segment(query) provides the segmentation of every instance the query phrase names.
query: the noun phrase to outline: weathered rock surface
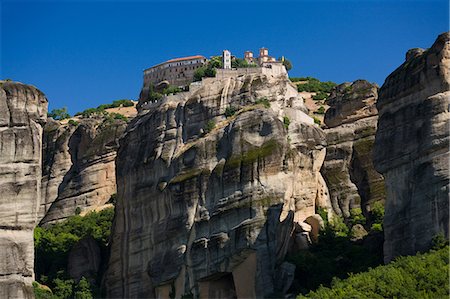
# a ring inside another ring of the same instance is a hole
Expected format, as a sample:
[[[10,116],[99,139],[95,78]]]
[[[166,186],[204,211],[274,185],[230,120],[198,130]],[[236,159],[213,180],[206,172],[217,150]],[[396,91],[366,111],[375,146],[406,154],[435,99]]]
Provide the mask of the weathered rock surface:
[[[95,284],[97,275],[99,271],[102,257],[100,248],[97,242],[92,237],[88,237],[79,241],[69,252],[68,263],[67,267],[69,276],[77,282],[83,277],[89,280],[91,284]]]
[[[240,298],[262,297],[271,293],[288,290],[294,268],[283,261],[286,252],[295,245],[296,236],[304,233],[301,226],[314,226],[319,221],[312,221],[310,225],[304,222],[315,214],[316,203],[331,207],[319,170],[325,155],[325,139],[323,131],[305,114],[302,100],[286,77],[274,77],[263,75],[247,75],[241,77],[218,80],[212,79],[204,80],[203,85],[186,93],[176,94],[157,104],[147,103],[141,93],[140,114],[128,127],[125,137],[121,140],[117,160],[118,197],[112,237],[111,256],[104,282],[108,297],[120,298],[138,297],[142,298],[155,297],[168,298],[170,293],[177,298],[190,293],[201,298],[223,298],[236,295]],[[223,114],[227,107],[235,107],[239,112],[226,119]],[[290,124],[287,130],[282,122],[284,116],[289,116]],[[268,108],[256,102],[263,102],[265,97],[272,106]]]
[[[377,105],[379,116],[374,152],[374,165],[385,177],[387,194],[385,207],[384,230],[385,234],[384,253],[386,262],[400,255],[412,254],[430,248],[431,238],[441,232],[448,238],[449,226],[449,147],[450,51],[450,32],[439,36],[431,48],[424,51],[410,51],[407,56],[408,60],[388,76],[380,90]]]
[[[78,124],[55,121],[50,118],[44,129],[43,156],[42,201],[40,208],[41,225],[62,220],[75,214],[77,208],[83,212],[101,207],[107,203],[112,194],[116,193],[115,164],[116,153],[118,146],[118,140],[125,130],[126,121],[104,117],[78,119]]]
[[[34,278],[34,253],[33,230],[36,224],[40,197],[41,163],[42,126],[45,122],[47,111],[47,101],[43,93],[34,87],[15,82],[5,81],[0,81],[0,298],[35,298],[31,285]]]
[[[330,106],[326,113],[324,120],[328,127],[325,131],[327,140],[327,152],[321,172],[324,177],[328,187],[334,212],[345,218],[349,217],[351,209],[361,208],[363,214],[367,216],[371,206],[375,202],[385,200],[384,178],[375,170],[372,160],[372,153],[377,125],[377,114],[376,103],[378,95],[378,87],[364,80],[358,80],[352,83],[344,83],[335,87],[327,101]]]

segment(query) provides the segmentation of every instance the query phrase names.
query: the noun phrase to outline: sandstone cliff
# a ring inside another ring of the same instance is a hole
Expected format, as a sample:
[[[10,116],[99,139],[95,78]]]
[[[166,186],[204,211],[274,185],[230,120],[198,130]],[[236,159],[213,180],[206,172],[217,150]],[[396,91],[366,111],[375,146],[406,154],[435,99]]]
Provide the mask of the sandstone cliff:
[[[383,177],[375,171],[372,161],[372,152],[377,126],[377,113],[376,104],[378,93],[378,87],[363,80],[358,80],[352,83],[344,83],[334,88],[327,101],[330,106],[325,115],[324,122],[328,128],[324,130],[327,138],[327,151],[324,163],[321,171],[327,183],[334,212],[346,218],[350,216],[350,211],[359,207],[367,218],[372,204],[377,201],[383,201],[385,196]]]
[[[47,101],[43,93],[31,86],[9,81],[0,81],[0,254],[0,298],[34,298],[31,284],[34,279],[34,253],[33,230],[36,224],[40,199],[42,126],[46,121],[47,107]]]
[[[108,202],[112,194],[116,193],[115,166],[116,153],[118,146],[118,140],[125,130],[126,124],[124,120],[103,116],[98,116],[91,118],[83,118],[73,122],[49,120],[44,129],[43,154],[42,200],[39,214],[42,219],[41,224],[45,224],[65,219],[79,211],[83,213],[90,210],[100,208]]]
[[[431,238],[441,232],[448,238],[449,224],[449,153],[450,43],[450,33],[440,35],[430,49],[409,51],[405,62],[391,74],[387,78],[380,90],[377,105],[379,117],[374,150],[374,164],[377,170],[384,175],[386,182],[386,212],[384,221],[385,241],[384,247],[385,261],[389,261],[399,255],[412,254],[430,248]]]
[[[315,213],[317,204],[331,210],[326,188],[319,171],[325,155],[325,137],[323,132],[305,113],[303,102],[287,78],[254,74],[221,80],[207,79],[191,91],[170,96],[158,103],[151,103],[141,92],[140,114],[129,126],[118,151],[117,168],[118,197],[112,235],[111,256],[104,284],[109,297],[180,297],[186,294],[192,294],[201,298],[260,297],[276,292],[285,292],[292,280],[293,265],[282,262],[288,250],[303,246],[318,230],[320,219]]]

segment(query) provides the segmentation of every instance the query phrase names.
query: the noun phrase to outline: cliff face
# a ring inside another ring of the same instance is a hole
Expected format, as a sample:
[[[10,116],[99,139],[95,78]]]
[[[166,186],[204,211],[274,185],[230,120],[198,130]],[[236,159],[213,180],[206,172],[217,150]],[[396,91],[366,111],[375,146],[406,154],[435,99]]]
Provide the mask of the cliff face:
[[[0,254],[0,298],[34,298],[31,284],[34,279],[34,253],[33,230],[36,224],[40,195],[42,126],[46,120],[47,108],[47,101],[43,93],[31,86],[13,82],[0,81]]]
[[[126,121],[104,117],[79,119],[79,124],[72,124],[64,122],[56,121],[50,119],[44,129],[43,156],[42,199],[39,214],[42,219],[41,224],[45,224],[61,220],[75,214],[77,207],[82,213],[96,208],[100,208],[108,202],[112,194],[116,193],[115,166],[115,160],[119,137],[123,134],[126,126]]]
[[[104,283],[109,297],[167,297],[171,294],[177,297],[191,293],[204,298],[233,296],[244,297],[261,297],[277,291],[286,291],[292,279],[293,265],[282,262],[288,249],[302,246],[317,230],[320,222],[315,214],[316,203],[330,209],[326,188],[319,171],[325,155],[324,134],[304,112],[303,102],[286,77],[274,77],[262,75],[248,75],[221,80],[207,79],[197,89],[171,96],[157,104],[145,103],[145,99],[140,99],[141,114],[130,124],[124,137],[121,141],[117,159],[118,198],[112,236],[111,257]]]
[[[449,134],[450,62],[450,33],[441,34],[430,49],[409,51],[405,62],[388,77],[380,90],[377,106],[379,113],[378,127],[374,150],[374,166],[385,176],[387,192],[384,223],[385,239],[384,249],[385,261],[389,261],[399,255],[411,254],[430,248],[431,238],[441,232],[448,238],[449,220]]]
[[[334,212],[346,218],[350,216],[350,209],[361,208],[362,212],[367,216],[373,202],[384,200],[385,195],[383,178],[374,168],[372,161],[372,153],[377,127],[377,114],[376,103],[378,95],[378,87],[363,80],[358,80],[352,83],[345,83],[335,87],[327,101],[330,106],[326,113],[324,121],[328,128],[324,130],[326,134],[327,144],[327,151],[324,163],[321,171],[327,183]]]

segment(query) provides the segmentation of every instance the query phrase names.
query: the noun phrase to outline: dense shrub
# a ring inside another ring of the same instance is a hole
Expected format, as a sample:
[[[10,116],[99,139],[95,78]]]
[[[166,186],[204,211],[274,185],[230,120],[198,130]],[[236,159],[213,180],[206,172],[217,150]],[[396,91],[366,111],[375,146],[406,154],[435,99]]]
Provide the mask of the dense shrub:
[[[34,281],[32,284],[33,289],[35,296],[36,299],[54,299],[55,297],[50,289],[46,288],[37,282]]]
[[[320,106],[314,113],[319,114],[325,114],[325,110],[324,106]]]
[[[166,95],[179,93],[180,92],[183,90],[177,86],[169,85],[169,86],[164,89],[163,89],[161,93]]]
[[[74,115],[76,116],[80,115],[86,118],[91,117],[97,115],[102,115],[106,114],[106,109],[117,108],[121,106],[124,107],[129,107],[134,106],[134,104],[132,100],[123,99],[121,100],[116,100],[114,101],[110,104],[104,104],[100,105],[96,108],[89,108],[81,112],[78,112]]]
[[[69,125],[74,126],[78,126],[79,122],[76,121],[72,119],[71,118],[68,122]]]
[[[77,116],[81,116],[84,118],[89,118],[96,115],[102,115],[106,113],[103,108],[88,108],[81,112],[78,112],[74,115]]]
[[[270,103],[268,99],[264,97],[265,98],[260,98],[255,101],[256,106],[257,105],[261,104],[262,105],[266,108],[270,108]]]
[[[278,60],[279,62],[280,60],[285,67],[287,71],[290,71],[292,68],[293,67],[291,61],[289,60],[284,57],[282,57],[278,58]]]
[[[441,233],[440,233],[436,235],[432,238],[432,249],[433,249],[437,250],[445,247],[449,245],[449,240]]]
[[[125,116],[119,113],[108,113],[105,120],[108,121],[118,120],[122,120],[126,122],[128,121],[128,118]]]
[[[86,278],[85,280],[84,276],[75,287],[73,297],[76,299],[93,299],[94,297],[92,293],[90,284]]]
[[[233,116],[236,112],[237,110],[238,109],[232,106],[230,106],[226,108],[225,113],[224,113],[227,118]]]
[[[152,87],[151,87],[149,91],[149,92],[147,100],[150,102],[156,102],[163,98],[164,95],[162,93],[156,92],[154,91]]]
[[[321,120],[314,116],[313,117],[314,123],[319,125],[320,127],[321,123]]]
[[[354,208],[350,210],[350,212],[349,225],[352,226],[356,224],[366,225],[366,219],[362,213],[362,212],[361,208]]]
[[[328,94],[324,92],[320,91],[322,92],[319,92],[311,98],[314,100],[323,100],[327,98],[328,96]]]
[[[206,67],[204,66],[200,67],[194,72],[193,80],[194,82],[199,81],[201,81],[204,76],[205,78],[205,73]]]
[[[68,114],[67,109],[68,108],[64,107],[59,109],[53,109],[49,114],[48,112],[48,117],[50,117],[56,120],[61,120],[66,119],[71,117],[69,113]]]
[[[215,77],[216,73],[217,64],[215,63],[211,63],[211,60],[208,64],[201,67],[197,69],[194,73],[193,81],[201,81],[203,77]]]
[[[208,66],[211,68],[215,68],[219,69],[224,67],[223,66],[222,56],[213,56],[208,62]]]
[[[384,219],[385,211],[384,205],[382,202],[378,201],[371,206],[371,217],[373,222],[376,223],[382,224]]]
[[[375,232],[379,232],[383,231],[383,227],[382,224],[378,223],[373,223],[371,226],[370,230]]]
[[[322,82],[315,78],[309,77],[307,77],[306,83],[302,84],[298,84],[297,87],[298,91],[301,92],[305,91],[308,92],[323,92],[330,93],[332,88],[336,86],[336,83],[330,81],[324,82]],[[297,81],[292,81],[295,82],[302,81],[304,80],[299,80]],[[293,79],[295,78],[291,78],[291,82]]]
[[[325,209],[318,209],[317,213],[324,219],[325,229],[319,233],[318,243],[314,244],[307,250],[300,251],[287,257],[287,261],[296,265],[294,281],[291,287],[291,292],[305,294],[312,290],[316,289],[321,285],[329,286],[334,277],[343,278],[348,277],[349,273],[355,273],[365,271],[370,268],[382,264],[383,260],[383,234],[373,232],[367,236],[363,240],[355,241],[351,241],[350,231],[349,227],[342,218],[336,215],[329,220]],[[354,214],[359,215],[358,211],[354,211]]]
[[[102,110],[114,108],[117,108],[121,106],[124,107],[130,107],[134,106],[134,104],[131,100],[123,99],[121,100],[116,100],[112,102],[114,103],[108,104],[103,104],[97,107],[97,109]]]
[[[380,266],[363,273],[352,275],[344,280],[334,279],[330,288],[322,286],[315,291],[309,293],[305,296],[300,295],[298,298],[320,298],[324,299],[329,298],[337,299],[342,298],[449,298],[449,246],[437,251],[433,250],[425,254],[419,254],[415,256],[401,257],[395,261],[387,265]]]
[[[98,212],[91,212],[83,217],[79,215],[72,216],[63,222],[51,225],[45,228],[41,227],[37,227],[34,232],[36,261],[35,266],[36,276],[38,281],[47,285],[53,290],[53,294],[61,298],[69,298],[72,296],[66,297],[63,294],[75,292],[77,287],[67,276],[66,271],[68,255],[73,246],[80,240],[87,237],[91,237],[96,240],[100,247],[102,255],[107,255],[107,244],[109,239],[114,209],[109,208]]]
[[[257,65],[253,63],[249,63],[244,59],[238,58],[236,58],[232,60],[231,64],[232,68],[244,68],[257,67]]]
[[[289,117],[285,116],[283,118],[283,123],[285,128],[288,129],[290,124],[290,120]]]
[[[79,299],[91,299],[95,297],[99,297],[99,293],[98,289],[92,287],[89,282],[86,278],[82,277],[78,283],[71,279],[62,279],[58,278],[54,280],[54,285],[53,292],[47,287],[40,284],[36,282],[33,282],[33,288],[34,294],[36,299],[64,299],[68,298]]]
[[[205,73],[204,73],[206,77],[215,77],[216,75],[216,69],[214,68],[209,68],[209,67],[205,69]]]
[[[211,132],[214,129],[216,125],[215,121],[211,120],[209,120],[206,124],[204,128],[204,132],[207,133]]]

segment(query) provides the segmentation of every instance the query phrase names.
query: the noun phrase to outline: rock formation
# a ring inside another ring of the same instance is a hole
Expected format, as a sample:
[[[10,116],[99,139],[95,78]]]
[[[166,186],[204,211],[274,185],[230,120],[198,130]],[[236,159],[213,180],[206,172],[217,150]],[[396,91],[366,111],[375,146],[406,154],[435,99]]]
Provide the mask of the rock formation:
[[[100,248],[96,240],[91,237],[80,239],[69,252],[67,269],[69,276],[77,282],[83,277],[89,280],[90,284],[95,284],[98,274],[100,267],[102,257]]]
[[[40,197],[42,126],[45,122],[47,111],[47,101],[43,93],[31,86],[9,81],[0,81],[0,235],[0,298],[35,298],[31,285],[34,278],[34,253],[33,230],[36,224]]]
[[[140,114],[129,126],[118,151],[117,166],[118,197],[112,235],[111,256],[104,282],[108,297],[170,298],[190,294],[204,298],[227,298],[236,295],[240,298],[260,297],[287,290],[292,279],[293,265],[283,262],[286,252],[312,237],[308,232],[317,232],[316,203],[329,210],[331,206],[320,170],[325,154],[325,139],[323,131],[304,113],[304,105],[295,88],[285,76],[275,77],[259,74],[253,74],[233,78],[215,79],[204,79],[200,86],[191,85],[190,91],[166,97],[163,101],[152,103],[147,100],[146,93],[141,93]]]
[[[327,138],[327,151],[324,163],[321,171],[327,183],[334,212],[346,218],[350,216],[351,209],[360,208],[364,215],[368,216],[372,204],[377,201],[383,201],[385,196],[383,177],[375,171],[372,161],[372,152],[377,126],[377,115],[376,102],[378,94],[378,86],[363,80],[358,80],[352,83],[344,83],[335,87],[332,91],[327,101],[330,106],[326,113],[324,120],[328,128],[324,130]]]
[[[103,116],[91,118],[84,118],[74,122],[49,120],[44,129],[43,157],[42,200],[40,211],[41,225],[64,219],[78,212],[83,212],[101,207],[108,202],[112,194],[116,193],[115,166],[116,153],[118,146],[118,140],[125,130],[126,124],[124,120]]]
[[[448,239],[449,223],[449,147],[450,51],[450,32],[439,36],[430,49],[409,51],[405,62],[391,74],[387,78],[380,90],[377,105],[379,116],[374,152],[374,164],[377,170],[384,175],[386,183],[386,199],[384,225],[385,238],[384,253],[386,262],[399,255],[412,254],[429,248],[432,238],[442,232]]]

